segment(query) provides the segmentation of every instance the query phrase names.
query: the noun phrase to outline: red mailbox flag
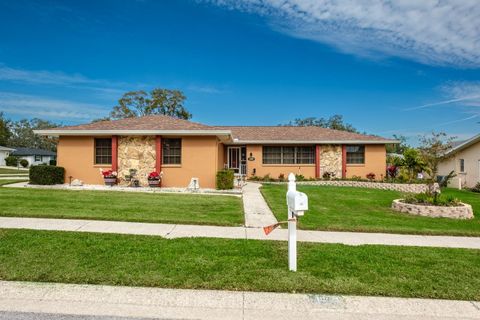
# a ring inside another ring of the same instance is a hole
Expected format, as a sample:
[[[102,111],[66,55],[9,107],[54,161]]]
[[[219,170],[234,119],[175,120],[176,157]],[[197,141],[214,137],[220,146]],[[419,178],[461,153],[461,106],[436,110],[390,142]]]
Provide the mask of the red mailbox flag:
[[[286,221],[281,221],[272,225],[267,226],[263,227],[263,228],[265,235],[267,235],[271,233],[271,232],[277,228],[282,224],[288,223],[290,221],[296,221],[296,218],[292,218],[294,219],[289,219]]]

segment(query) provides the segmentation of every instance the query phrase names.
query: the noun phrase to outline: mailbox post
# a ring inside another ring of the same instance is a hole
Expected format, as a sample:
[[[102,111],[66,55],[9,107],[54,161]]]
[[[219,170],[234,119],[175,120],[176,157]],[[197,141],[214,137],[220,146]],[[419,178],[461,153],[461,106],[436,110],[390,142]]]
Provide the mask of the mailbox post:
[[[297,271],[297,234],[296,230],[297,218],[304,215],[304,211],[308,210],[308,197],[303,193],[296,190],[295,174],[290,173],[288,177],[288,190],[286,196],[288,211],[288,249],[289,271]]]

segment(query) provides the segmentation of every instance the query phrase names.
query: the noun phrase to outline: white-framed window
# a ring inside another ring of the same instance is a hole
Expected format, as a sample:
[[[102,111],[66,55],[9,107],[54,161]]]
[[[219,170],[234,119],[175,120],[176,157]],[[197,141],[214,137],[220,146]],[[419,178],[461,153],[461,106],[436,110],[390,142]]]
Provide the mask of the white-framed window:
[[[34,161],[37,162],[41,162],[42,160],[42,156],[40,155],[35,155],[34,157]]]
[[[459,171],[460,173],[464,173],[465,171],[465,160],[463,159],[459,159]]]
[[[265,164],[315,164],[315,150],[313,146],[264,146],[262,155],[263,155],[262,163]]]

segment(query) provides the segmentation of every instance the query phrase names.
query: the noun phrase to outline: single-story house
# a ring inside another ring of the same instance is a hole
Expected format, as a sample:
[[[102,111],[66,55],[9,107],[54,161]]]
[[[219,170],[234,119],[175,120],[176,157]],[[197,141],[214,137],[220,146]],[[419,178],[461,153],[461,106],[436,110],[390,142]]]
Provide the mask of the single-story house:
[[[10,154],[10,153],[14,151],[16,149],[9,148],[2,146],[0,146],[0,166],[4,166],[6,165],[5,160]]]
[[[20,147],[15,149],[10,155],[15,156],[20,159],[24,159],[28,161],[29,165],[28,166],[34,165],[45,164],[49,164],[50,160],[56,160],[56,153],[49,150],[40,149],[32,148],[24,148]]]
[[[453,143],[452,148],[447,152],[445,160],[442,161],[439,166],[439,175],[447,176],[451,171],[455,171],[456,175],[450,182],[450,186],[457,187],[466,187],[470,188],[475,186],[480,180],[480,133],[470,139]]]
[[[147,175],[152,171],[163,172],[162,186],[171,187],[186,187],[193,177],[198,178],[201,187],[215,188],[216,172],[225,168],[231,168],[236,174],[246,177],[271,175],[272,179],[290,173],[300,174],[308,178],[320,178],[326,172],[337,178],[358,176],[363,178],[372,171],[378,179],[385,175],[386,165],[386,154],[385,145],[396,141],[374,136],[315,127],[271,126],[211,126],[161,115],[151,115],[137,118],[132,118],[41,130],[35,130],[36,134],[58,137],[57,164],[66,169],[66,182],[70,179],[79,179],[88,184],[103,184],[99,168],[117,170],[120,183],[124,183],[130,169],[137,169],[137,177],[142,185],[147,185]]]

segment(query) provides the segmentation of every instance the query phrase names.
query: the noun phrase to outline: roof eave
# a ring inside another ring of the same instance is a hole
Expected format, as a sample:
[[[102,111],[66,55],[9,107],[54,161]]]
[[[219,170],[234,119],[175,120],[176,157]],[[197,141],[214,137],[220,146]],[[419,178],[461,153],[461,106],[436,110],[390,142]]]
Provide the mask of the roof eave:
[[[34,133],[39,135],[46,136],[51,136],[55,137],[64,136],[105,136],[118,135],[122,136],[141,135],[151,135],[174,136],[220,136],[218,137],[227,136],[231,136],[231,130],[210,130],[206,129],[196,130],[68,130],[64,130],[58,129],[56,130],[34,130]]]
[[[446,151],[445,156],[449,156],[458,152],[480,141],[480,134],[479,134],[453,148],[447,152]]]
[[[241,140],[233,139],[233,142],[230,144],[351,144],[380,144],[378,145],[387,144],[397,144],[401,142],[397,140]]]

